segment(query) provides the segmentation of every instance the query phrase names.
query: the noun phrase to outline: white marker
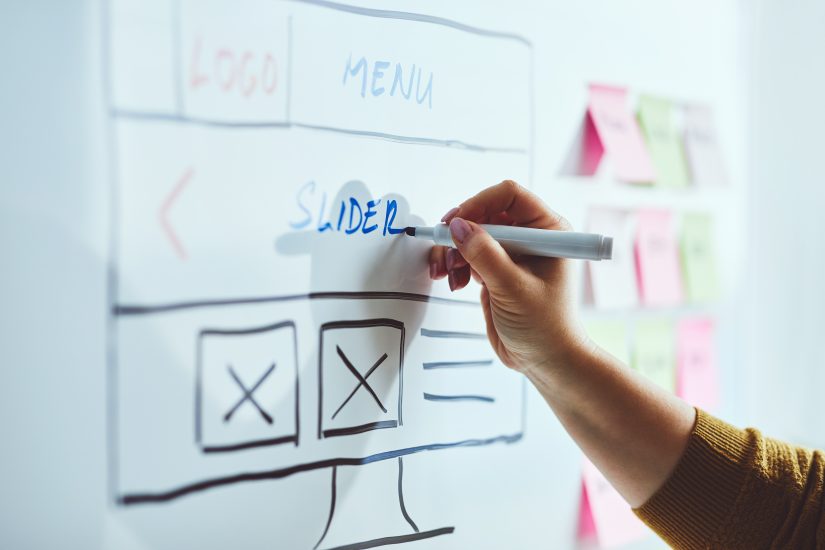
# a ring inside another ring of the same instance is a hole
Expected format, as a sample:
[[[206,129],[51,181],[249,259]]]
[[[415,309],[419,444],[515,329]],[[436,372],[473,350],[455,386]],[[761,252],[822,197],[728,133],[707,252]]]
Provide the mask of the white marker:
[[[612,259],[613,238],[598,234],[540,229],[523,227],[481,224],[481,227],[486,231],[509,252],[525,255],[592,260]],[[407,235],[432,241],[436,244],[455,248],[448,225],[440,224],[433,227],[409,227],[404,231]]]

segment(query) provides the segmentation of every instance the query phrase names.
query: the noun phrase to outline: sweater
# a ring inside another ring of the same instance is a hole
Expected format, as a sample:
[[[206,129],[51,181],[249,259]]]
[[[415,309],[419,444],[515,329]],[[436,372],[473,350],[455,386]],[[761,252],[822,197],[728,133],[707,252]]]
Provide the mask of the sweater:
[[[634,512],[667,543],[676,549],[748,549],[773,548],[790,549],[825,548],[825,497],[822,490],[825,477],[825,454],[766,438],[756,429],[740,430],[697,408],[697,419],[685,451],[670,477],[648,501]]]

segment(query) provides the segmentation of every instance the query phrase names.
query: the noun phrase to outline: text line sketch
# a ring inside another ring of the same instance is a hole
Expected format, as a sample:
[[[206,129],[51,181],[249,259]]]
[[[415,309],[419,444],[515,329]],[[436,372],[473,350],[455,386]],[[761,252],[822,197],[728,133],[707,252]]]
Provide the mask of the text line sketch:
[[[236,485],[276,480],[320,469],[331,473],[329,516],[314,548],[372,548],[453,534],[456,526],[421,525],[404,501],[404,457],[435,451],[516,443],[524,437],[525,380],[493,367],[476,300],[452,297],[410,281],[317,285],[316,276],[336,267],[317,251],[306,252],[304,258],[281,256],[270,234],[261,240],[255,217],[234,199],[245,193],[278,209],[286,187],[316,180],[314,174],[294,174],[319,163],[288,152],[277,158],[278,144],[293,142],[293,134],[323,154],[341,150],[356,153],[326,161],[348,180],[380,181],[357,173],[370,164],[358,156],[368,149],[400,158],[416,155],[462,166],[470,156],[492,166],[514,167],[528,178],[532,171],[532,44],[523,37],[422,14],[364,8],[320,0],[283,0],[259,4],[268,17],[237,18],[238,30],[227,27],[215,7],[186,0],[159,1],[163,14],[149,13],[141,25],[131,25],[134,12],[122,10],[126,0],[104,1],[103,56],[110,156],[111,212],[108,293],[109,490],[120,510],[162,503]],[[439,51],[408,57],[364,54],[370,36],[384,36],[388,25],[400,32],[464,41],[466,48],[505,48],[508,71],[524,71],[508,87],[488,92],[509,103],[516,88],[525,109],[505,115],[518,130],[484,134],[464,125],[481,117],[471,110],[441,126],[419,116],[395,127],[383,123],[389,109],[420,108],[436,117],[455,116],[447,110],[451,81],[450,58]],[[394,468],[393,491],[406,532],[388,536],[350,535],[335,522],[341,511],[341,477],[354,468],[365,473],[388,465]],[[219,222],[234,207],[240,213],[230,221],[246,232],[222,250]],[[365,116],[347,116],[344,109],[315,109],[325,101],[317,94],[339,92],[353,113],[383,108]],[[150,387],[157,391],[166,423],[141,413]],[[481,386],[461,389],[449,377],[466,369],[477,369]],[[413,194],[415,182],[397,182],[361,205],[377,204],[386,193]],[[439,386],[416,400],[403,393],[422,389],[424,372]],[[154,50],[140,48],[146,20],[157,26],[151,34]],[[149,470],[139,459],[141,453],[154,453],[165,467]],[[364,67],[340,82],[351,52],[353,65],[365,57]],[[328,23],[341,21],[340,36],[318,34]],[[322,80],[326,51],[331,56],[330,87]],[[268,188],[245,182],[263,172],[269,176]],[[272,284],[258,284],[253,273],[268,275]],[[251,255],[248,245],[260,241],[267,245]],[[273,152],[283,169],[267,167]],[[232,43],[239,31],[245,38],[242,46]],[[423,368],[405,371],[405,360]],[[149,3],[129,9],[151,10]],[[413,77],[421,80],[417,97]]]

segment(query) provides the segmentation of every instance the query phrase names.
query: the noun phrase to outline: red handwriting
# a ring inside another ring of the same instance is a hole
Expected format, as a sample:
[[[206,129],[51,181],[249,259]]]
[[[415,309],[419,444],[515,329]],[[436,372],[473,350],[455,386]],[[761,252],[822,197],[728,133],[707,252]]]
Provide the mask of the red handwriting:
[[[235,49],[228,47],[205,48],[203,39],[199,35],[194,42],[192,49],[189,82],[191,90],[199,90],[213,87],[224,93],[237,93],[244,97],[249,97],[274,94],[278,86],[278,64],[273,54],[269,52],[254,52],[247,49]]]

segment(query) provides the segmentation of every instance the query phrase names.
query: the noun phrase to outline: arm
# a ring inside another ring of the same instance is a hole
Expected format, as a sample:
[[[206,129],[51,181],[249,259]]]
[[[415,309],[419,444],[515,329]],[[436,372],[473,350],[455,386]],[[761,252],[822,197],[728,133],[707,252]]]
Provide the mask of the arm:
[[[479,193],[445,215],[458,250],[434,246],[430,258],[430,274],[435,280],[447,276],[452,291],[466,285],[472,275],[481,285],[481,299],[490,342],[505,365],[528,376],[580,448],[648,525],[675,547],[755,548],[772,542],[778,547],[811,547],[815,542],[825,548],[824,456],[763,438],[756,430],[740,431],[696,409],[643,378],[589,340],[577,318],[569,260],[531,257],[511,258],[477,223],[511,224],[548,229],[567,230],[570,224],[546,207],[538,198],[509,180]]]
[[[587,337],[577,319],[571,279],[571,260],[548,258],[519,258],[517,264],[477,223],[515,224],[546,229],[569,229],[568,222],[550,210],[536,197],[513,182],[504,182],[478,194],[447,215],[458,251],[435,247],[431,255],[431,272],[437,278],[447,273],[452,290],[467,285],[472,273],[482,284],[482,303],[490,341],[504,364],[526,375],[539,391],[572,437],[594,464],[632,506],[640,506],[660,487],[675,466],[686,446],[695,418],[694,409],[674,396],[660,389],[593,344]]]

